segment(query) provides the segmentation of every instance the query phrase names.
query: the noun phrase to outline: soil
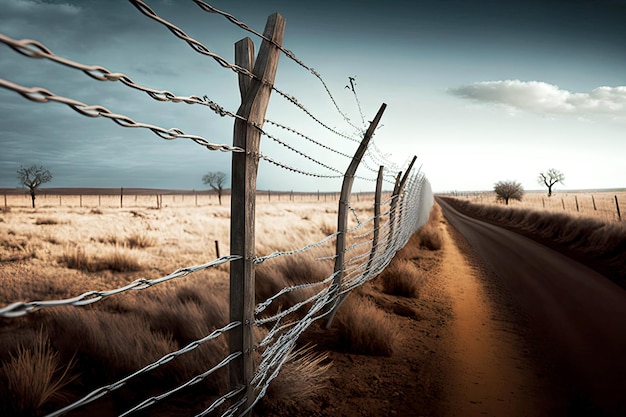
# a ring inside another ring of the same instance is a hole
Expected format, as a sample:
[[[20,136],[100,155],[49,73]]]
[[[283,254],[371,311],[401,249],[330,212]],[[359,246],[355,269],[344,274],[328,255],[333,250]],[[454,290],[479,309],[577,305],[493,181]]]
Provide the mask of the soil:
[[[254,411],[258,416],[439,416],[443,417],[502,416],[552,416],[567,415],[566,404],[549,367],[537,360],[536,343],[529,343],[533,336],[526,333],[524,319],[512,311],[506,299],[471,253],[471,248],[458,233],[443,220],[440,226],[444,235],[443,248],[437,251],[420,250],[420,255],[412,260],[420,267],[428,271],[428,277],[417,299],[385,295],[375,281],[366,284],[360,291],[373,299],[391,317],[401,334],[390,357],[370,356],[346,353],[332,341],[336,339],[332,330],[314,329],[308,336],[321,349],[328,349],[333,363],[330,385],[312,401],[295,404],[286,402],[267,408],[262,405]]]

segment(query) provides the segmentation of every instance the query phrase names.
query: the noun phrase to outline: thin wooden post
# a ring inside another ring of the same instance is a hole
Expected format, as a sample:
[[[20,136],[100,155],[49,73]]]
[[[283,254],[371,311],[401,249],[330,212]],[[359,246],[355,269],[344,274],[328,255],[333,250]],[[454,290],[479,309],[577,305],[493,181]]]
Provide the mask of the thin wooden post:
[[[621,216],[619,204],[617,195],[614,196],[617,212],[619,222],[620,220],[621,222]]]
[[[336,245],[336,255],[334,269],[334,276],[332,286],[332,291],[336,294],[340,292],[343,277],[346,240],[346,235],[348,227],[348,212],[350,205],[350,196],[355,174],[359,164],[366,151],[372,136],[386,108],[386,104],[384,102],[380,108],[374,119],[371,123],[353,157],[343,178],[342,188],[339,200]],[[326,324],[326,328],[330,328],[332,321],[337,310],[344,298],[342,297],[333,306]]]
[[[268,190],[268,201],[271,201],[271,190]]]
[[[216,258],[220,258],[220,257],[219,241],[215,240],[215,244]]]
[[[575,197],[575,201],[577,212],[581,211],[579,209],[579,205],[578,200],[576,195]]]
[[[5,211],[8,211],[7,199],[7,195],[5,192],[4,197],[4,207]]]
[[[120,192],[120,208],[123,208],[123,189],[124,191],[123,187],[121,187]]]
[[[593,205],[594,211],[598,211],[597,210],[595,199],[593,195],[591,196]]]
[[[231,354],[241,352],[243,353],[229,364],[231,390],[241,386],[247,387],[242,395],[246,398],[243,408],[248,416],[254,395],[251,383],[254,371],[253,363],[254,343],[253,337],[255,297],[254,267],[256,182],[259,161],[260,129],[263,125],[277,68],[280,52],[276,45],[282,45],[285,25],[285,21],[281,15],[277,13],[268,17],[263,36],[273,42],[263,40],[256,61],[254,54],[254,45],[250,38],[242,39],[235,44],[235,64],[252,71],[255,79],[239,73],[238,80],[242,102],[237,112],[241,119],[236,119],[234,124],[233,145],[244,150],[244,152],[232,152],[231,224],[230,245],[231,254],[243,257],[232,262],[230,266],[230,321],[242,324],[229,332],[229,349]]]
[[[565,210],[565,207],[564,200],[565,199],[561,198],[562,204],[563,209]]]
[[[59,195],[59,206],[62,206],[62,197],[63,196]]]
[[[100,208],[101,204],[101,195],[98,195],[98,205]]]
[[[395,230],[396,216],[400,215],[397,213],[399,200],[409,175],[415,162],[418,157],[414,156],[406,171],[404,173],[401,180],[399,180],[402,174],[401,171],[397,177],[392,196],[392,200],[390,206],[390,227],[388,245],[391,245],[395,243]]]
[[[384,166],[380,166],[378,173],[375,193],[374,210],[373,238],[372,243],[372,247],[368,261],[365,271],[365,275],[370,275],[370,269],[376,255],[379,237],[380,219],[380,211],[382,191],[383,176],[384,170]]]

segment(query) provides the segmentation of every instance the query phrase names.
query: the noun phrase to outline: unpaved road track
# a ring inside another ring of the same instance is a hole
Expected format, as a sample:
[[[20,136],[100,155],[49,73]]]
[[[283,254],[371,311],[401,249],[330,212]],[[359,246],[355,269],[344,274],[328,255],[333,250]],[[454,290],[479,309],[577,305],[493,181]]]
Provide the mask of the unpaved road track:
[[[551,365],[558,375],[554,386],[566,391],[568,416],[626,416],[626,291],[614,284],[603,276],[576,261],[519,234],[463,215],[441,200],[437,199],[448,222],[463,235],[480,261],[490,270],[490,274],[515,309],[527,319],[523,322],[529,326],[529,334],[536,336],[528,342],[532,344],[539,364]]]

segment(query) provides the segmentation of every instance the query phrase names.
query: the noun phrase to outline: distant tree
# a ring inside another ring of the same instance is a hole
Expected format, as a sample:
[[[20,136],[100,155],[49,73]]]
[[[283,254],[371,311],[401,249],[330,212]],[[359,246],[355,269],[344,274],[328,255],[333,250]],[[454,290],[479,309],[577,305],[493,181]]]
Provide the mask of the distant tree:
[[[552,193],[552,187],[557,183],[563,184],[565,177],[563,173],[556,169],[552,168],[544,172],[540,172],[538,179],[538,184],[547,186],[548,192],[548,197],[551,197]]]
[[[218,171],[219,172],[210,172],[204,175],[202,179],[203,183],[208,185],[218,193],[218,199],[220,206],[222,202],[221,199],[224,186],[226,182],[226,174]]]
[[[514,181],[498,181],[494,186],[494,190],[498,201],[504,201],[508,205],[510,200],[516,200],[521,201],[524,194],[524,190],[521,184]]]
[[[35,208],[35,204],[36,194],[40,185],[51,181],[53,177],[50,171],[42,166],[33,165],[27,168],[22,166],[20,168],[17,172],[17,177],[21,183],[23,185],[29,188],[32,201],[32,208]]]

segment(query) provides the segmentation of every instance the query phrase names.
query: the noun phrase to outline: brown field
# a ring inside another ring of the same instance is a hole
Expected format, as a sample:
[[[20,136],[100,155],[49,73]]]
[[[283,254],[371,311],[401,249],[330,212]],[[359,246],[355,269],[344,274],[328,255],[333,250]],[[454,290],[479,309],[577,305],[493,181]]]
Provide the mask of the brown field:
[[[621,189],[613,191],[600,190],[580,191],[555,191],[551,197],[547,197],[547,193],[543,191],[526,192],[522,201],[510,200],[509,206],[524,209],[543,210],[550,212],[559,212],[578,217],[595,218],[605,222],[620,222],[616,204],[616,199],[620,209],[621,219],[626,222],[626,191]],[[496,200],[495,192],[478,192],[476,193],[462,193],[454,197],[477,203],[487,205],[504,205]]]
[[[112,290],[140,278],[156,279],[183,267],[203,264],[216,258],[216,241],[222,256],[229,254],[230,201],[227,195],[219,206],[214,195],[163,195],[160,210],[153,195],[124,195],[124,206],[119,208],[120,196],[72,195],[38,196],[36,209],[29,208],[30,199],[22,195],[7,195],[6,208],[0,206],[0,308],[14,302],[63,299],[94,290]],[[19,318],[0,318],[0,415],[38,415],[58,409],[98,387],[113,382],[228,324],[228,263],[142,290],[125,292],[84,307],[63,306],[43,309]],[[321,240],[336,231],[337,206],[336,195],[260,194],[257,206],[257,256],[296,249]],[[226,338],[222,336],[134,380],[103,398],[66,415],[118,415],[151,395],[156,395],[188,381],[228,355]],[[336,337],[348,352],[376,355],[391,355],[394,332],[383,311],[366,298],[355,295],[337,313],[337,327],[346,329]],[[261,301],[287,286],[324,280],[332,274],[333,259],[318,260],[314,257],[334,255],[333,240],[302,254],[272,258],[257,267],[257,301]],[[277,411],[282,397],[294,398],[294,392],[308,398],[327,382],[330,363],[325,352],[302,346],[292,357],[266,397],[264,406]],[[226,371],[222,368],[170,404],[149,410],[149,415],[170,415],[175,407],[200,412],[228,388]],[[385,277],[405,296],[418,297],[424,273],[407,260],[400,260]],[[353,196],[349,227],[373,216],[373,195]],[[271,305],[278,311],[309,297],[310,289],[287,293]],[[421,240],[436,249],[437,232],[431,227]],[[355,331],[358,316],[366,312],[371,319]],[[353,257],[370,250],[366,244],[348,254]],[[198,389],[202,394],[202,401],[188,402]],[[372,238],[355,236],[349,244]],[[358,232],[365,235],[371,224]],[[259,327],[259,338],[267,330]]]

